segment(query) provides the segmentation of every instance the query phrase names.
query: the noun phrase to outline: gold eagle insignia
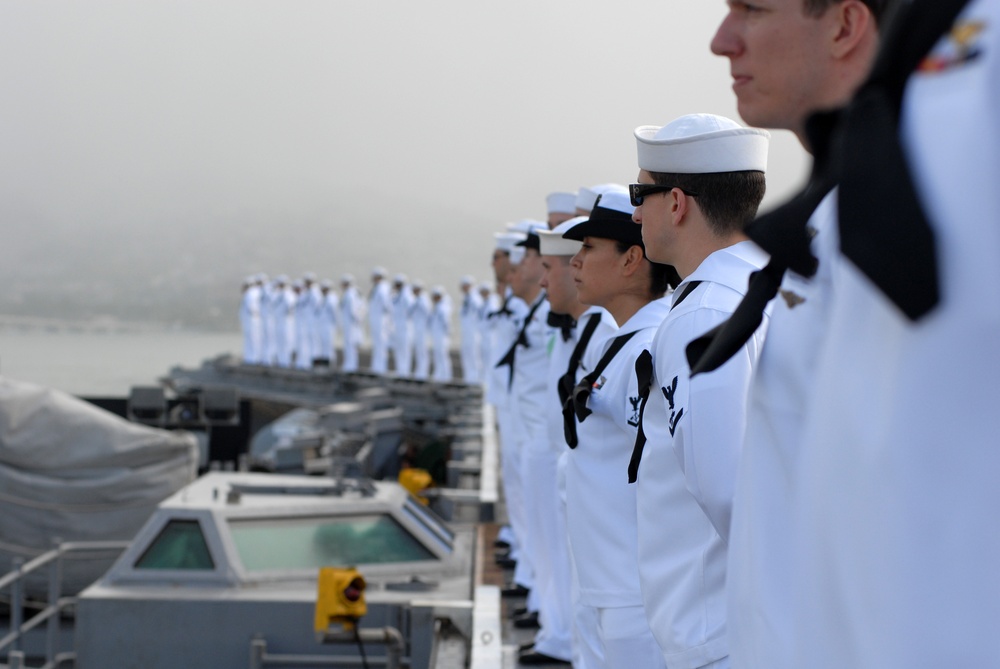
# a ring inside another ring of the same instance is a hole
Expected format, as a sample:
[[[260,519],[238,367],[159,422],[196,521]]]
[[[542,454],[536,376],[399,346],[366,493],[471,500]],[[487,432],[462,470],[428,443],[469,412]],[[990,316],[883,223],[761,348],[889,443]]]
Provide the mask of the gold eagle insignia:
[[[791,309],[805,302],[805,298],[793,292],[783,289],[778,291],[782,297],[790,309]]]

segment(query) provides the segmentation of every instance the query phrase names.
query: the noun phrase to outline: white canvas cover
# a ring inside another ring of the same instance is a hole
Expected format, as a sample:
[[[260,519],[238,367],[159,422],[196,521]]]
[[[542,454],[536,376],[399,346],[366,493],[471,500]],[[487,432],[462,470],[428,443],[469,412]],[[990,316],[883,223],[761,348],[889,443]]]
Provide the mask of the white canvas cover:
[[[130,540],[160,502],[196,478],[198,458],[197,440],[191,433],[158,429],[130,422],[71,395],[44,387],[0,377],[0,575],[8,571],[15,556],[28,560],[54,547],[54,541]],[[102,575],[116,555],[106,554],[97,557],[73,558],[64,562],[64,594],[77,592]],[[46,576],[46,572],[28,582],[31,592],[46,592]]]

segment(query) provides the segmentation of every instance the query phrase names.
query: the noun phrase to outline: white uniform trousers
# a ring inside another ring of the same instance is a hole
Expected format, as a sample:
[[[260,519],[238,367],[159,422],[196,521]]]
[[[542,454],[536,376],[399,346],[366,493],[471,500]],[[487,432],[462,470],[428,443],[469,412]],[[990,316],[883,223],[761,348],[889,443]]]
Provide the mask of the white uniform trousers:
[[[601,640],[607,669],[666,669],[662,652],[649,627],[644,607],[640,606],[630,607],[597,608],[598,632]]]
[[[468,383],[479,383],[481,379],[478,341],[474,338],[470,339],[463,334],[460,351],[462,368],[463,380]]]
[[[443,382],[449,382],[453,380],[453,374],[449,349],[450,345],[450,338],[444,337],[436,336],[432,337],[433,353],[433,372],[432,376],[433,380]]]
[[[428,340],[426,332],[416,331],[414,334],[414,365],[413,378],[421,380],[425,380],[429,378],[430,370],[430,352],[428,344]]]
[[[517,543],[517,566],[514,573],[514,582],[531,589],[533,583],[533,571],[529,555],[528,540],[525,525],[526,519],[521,470],[521,456],[522,434],[515,413],[509,408],[497,408],[497,416],[500,434],[501,454],[501,470],[503,478],[503,487],[508,520]],[[529,594],[529,599],[537,598],[537,593]]]
[[[388,348],[387,333],[382,325],[374,325],[371,329],[371,344],[372,350],[370,367],[372,372],[382,374],[386,373],[388,369]]]
[[[392,342],[392,350],[394,370],[398,376],[409,377],[412,372],[412,351],[411,340],[404,324],[397,324],[397,330]],[[398,330],[403,330],[402,334]]]
[[[550,656],[569,661],[572,657],[572,616],[568,538],[565,515],[558,487],[558,456],[545,437],[540,443],[526,442],[521,461],[528,536],[534,570],[534,590],[538,592],[539,620],[542,627],[535,638],[535,650]]]
[[[570,603],[572,614],[572,664],[575,669],[601,669],[604,665],[603,649],[598,633],[598,625],[597,608],[579,605],[579,582],[575,561],[569,546],[568,532],[564,538],[569,563]],[[558,460],[557,477],[560,506],[560,513],[564,527],[567,519],[566,494],[566,468],[570,450],[566,449],[560,455]]]

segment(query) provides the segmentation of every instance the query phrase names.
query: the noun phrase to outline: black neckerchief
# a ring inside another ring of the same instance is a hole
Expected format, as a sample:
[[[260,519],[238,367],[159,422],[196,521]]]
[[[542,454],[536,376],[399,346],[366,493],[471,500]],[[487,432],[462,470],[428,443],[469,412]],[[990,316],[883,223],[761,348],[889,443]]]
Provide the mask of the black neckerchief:
[[[495,366],[497,368],[504,366],[509,366],[508,391],[512,385],[514,373],[514,366],[516,355],[516,350],[519,345],[525,348],[530,348],[530,343],[527,338],[526,332],[536,312],[547,296],[543,291],[537,300],[530,309],[524,321],[521,329],[510,348]]]

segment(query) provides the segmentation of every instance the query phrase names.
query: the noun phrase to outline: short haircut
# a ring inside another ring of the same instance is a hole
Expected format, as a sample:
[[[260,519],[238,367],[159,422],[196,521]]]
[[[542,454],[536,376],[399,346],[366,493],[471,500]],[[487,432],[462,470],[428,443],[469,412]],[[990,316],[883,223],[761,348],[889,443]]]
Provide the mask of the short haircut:
[[[650,268],[650,282],[649,287],[650,295],[657,299],[665,295],[668,288],[676,288],[682,280],[674,267],[670,265],[649,261],[645,254],[645,250],[641,245],[640,248],[643,252],[643,257],[649,262]],[[623,254],[629,250],[633,245],[621,241],[615,240],[617,250],[619,254]]]
[[[668,185],[696,194],[694,199],[713,233],[720,236],[727,236],[735,232],[742,231],[745,226],[754,219],[765,192],[765,174],[759,171],[741,171],[737,172],[694,174],[659,173],[651,172],[655,184]]]
[[[826,12],[828,8],[843,1],[844,0],[803,0],[804,4],[805,13],[810,16],[819,16]],[[877,24],[884,15],[891,0],[861,0],[869,9],[876,21]]]

